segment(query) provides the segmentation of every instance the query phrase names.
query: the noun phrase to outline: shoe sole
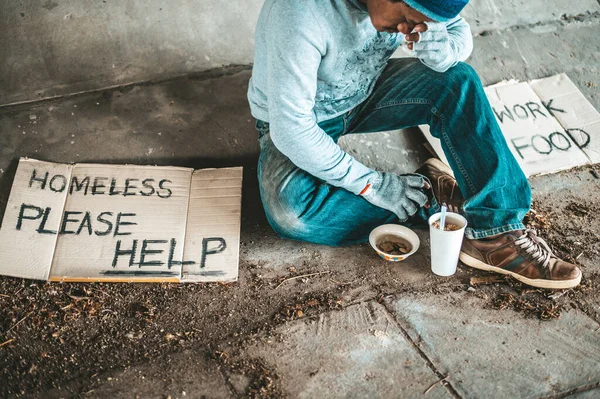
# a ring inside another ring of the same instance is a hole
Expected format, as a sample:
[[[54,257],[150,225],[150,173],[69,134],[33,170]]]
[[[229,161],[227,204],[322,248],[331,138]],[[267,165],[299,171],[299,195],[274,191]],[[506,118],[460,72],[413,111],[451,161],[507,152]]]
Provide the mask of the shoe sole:
[[[580,283],[582,276],[581,272],[577,278],[569,280],[557,280],[535,279],[531,279],[510,271],[487,264],[461,251],[459,258],[464,264],[470,267],[486,271],[489,271],[511,276],[525,284],[538,288],[559,289],[566,289],[576,287]]]
[[[441,171],[454,177],[453,171],[450,167],[440,160],[436,158],[430,158],[424,163],[431,166]]]

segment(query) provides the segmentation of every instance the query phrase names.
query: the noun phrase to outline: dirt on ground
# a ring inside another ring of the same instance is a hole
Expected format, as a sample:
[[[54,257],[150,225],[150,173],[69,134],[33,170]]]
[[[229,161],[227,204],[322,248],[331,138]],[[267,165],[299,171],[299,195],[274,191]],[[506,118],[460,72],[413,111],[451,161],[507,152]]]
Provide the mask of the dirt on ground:
[[[484,300],[485,306],[492,309],[510,309],[526,317],[550,320],[559,317],[564,310],[576,307],[600,323],[600,274],[592,266],[599,261],[598,230],[600,223],[600,204],[596,198],[583,199],[574,195],[559,204],[538,197],[525,221],[540,232],[556,254],[581,265],[585,275],[581,285],[575,289],[559,291],[534,289],[509,278],[478,271],[460,265],[456,275],[424,286],[403,283],[401,274],[391,279],[388,274],[346,267],[341,263],[333,269],[317,256],[302,264],[292,265],[283,271],[266,273],[263,265],[241,260],[239,281],[231,284],[155,284],[47,283],[0,276],[0,343],[1,397],[49,397],[48,392],[60,392],[59,397],[83,397],[97,386],[102,375],[169,354],[192,350],[218,365],[226,381],[233,374],[246,376],[241,391],[232,388],[232,394],[247,397],[284,397],[279,385],[277,372],[258,359],[245,359],[240,355],[245,345],[259,333],[269,333],[282,323],[292,320],[317,317],[324,312],[340,310],[353,303],[366,300],[380,300],[386,295],[407,293],[430,296],[455,291],[468,291]],[[252,241],[243,241],[242,246],[261,245]]]

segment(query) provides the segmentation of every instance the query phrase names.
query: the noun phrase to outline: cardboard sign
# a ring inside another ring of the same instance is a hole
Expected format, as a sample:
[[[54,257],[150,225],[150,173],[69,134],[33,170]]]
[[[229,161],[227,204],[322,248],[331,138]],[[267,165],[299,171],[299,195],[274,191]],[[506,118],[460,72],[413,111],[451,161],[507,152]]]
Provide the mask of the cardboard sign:
[[[232,281],[237,280],[241,207],[242,168],[211,169],[194,171],[188,168],[123,165],[82,164],[70,165],[56,164],[21,158],[0,232],[0,274],[18,277],[57,281],[128,281],[149,282],[210,281]]]
[[[21,159],[16,173],[8,204],[6,208],[0,233],[0,274],[31,279],[48,280],[58,236],[56,233],[59,229],[61,223],[62,211],[67,195],[66,187],[69,183],[72,169],[72,165],[59,164]],[[37,185],[44,185],[44,190],[36,189]]]
[[[509,81],[486,87],[485,92],[511,151],[527,176],[550,173],[589,163],[600,162],[600,115],[564,73],[548,78],[528,82]],[[432,136],[428,126],[419,126],[436,153],[444,162],[448,163],[441,146],[440,141]]]
[[[228,281],[237,279],[239,254],[239,236],[241,212],[240,208],[242,168],[232,168],[230,169],[207,169],[194,171],[192,178],[184,254],[184,259],[195,259],[197,263],[183,262],[182,281],[190,282],[199,281]]]
[[[565,73],[546,78],[535,80],[528,83],[563,127],[575,146],[583,151],[591,163],[600,163],[600,114],[576,87]]]

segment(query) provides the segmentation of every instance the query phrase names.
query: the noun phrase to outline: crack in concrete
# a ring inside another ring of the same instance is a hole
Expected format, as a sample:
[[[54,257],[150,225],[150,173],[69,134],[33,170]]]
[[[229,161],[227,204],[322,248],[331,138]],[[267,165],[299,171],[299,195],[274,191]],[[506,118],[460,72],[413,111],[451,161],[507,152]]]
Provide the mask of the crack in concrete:
[[[576,309],[580,310],[583,313],[595,322],[600,326],[600,321],[600,319],[597,319],[595,314],[592,314],[586,310],[585,306],[584,306],[578,301],[575,302]],[[599,331],[600,329],[600,327],[599,326]]]
[[[434,373],[440,380],[445,378],[446,376],[441,373],[432,361],[410,336],[404,328],[397,319],[395,312],[391,309],[384,303],[382,303],[383,307],[386,312],[390,317],[392,322],[399,330],[404,337],[410,344],[413,348],[426,363],[427,365]],[[443,386],[444,386],[450,395],[457,399],[462,399],[461,395],[458,392],[452,385],[450,381],[451,374],[449,378]]]
[[[574,395],[581,393],[592,391],[596,389],[600,388],[600,380],[599,382],[588,384],[584,386],[572,389],[568,391],[554,395],[542,397],[538,399],[560,399],[567,398]]]
[[[222,378],[225,384],[232,395],[232,397],[239,397],[240,395],[235,388],[231,382],[229,377],[223,369],[220,364],[217,366],[218,370],[218,371]]]
[[[571,15],[563,14],[560,19],[554,20],[539,21],[531,24],[519,24],[492,30],[484,30],[473,36],[487,36],[496,33],[502,33],[507,31],[516,30],[530,29],[548,26],[567,26],[580,23],[591,22],[598,20],[600,21],[600,11],[589,11],[586,13]],[[600,0],[598,0],[599,4]]]
[[[9,110],[23,106],[30,106],[47,103],[84,96],[89,94],[120,91],[130,91],[136,87],[140,87],[153,86],[185,79],[201,81],[229,76],[252,69],[252,65],[243,65],[233,64],[219,68],[211,69],[204,71],[194,72],[172,76],[141,81],[124,84],[105,87],[97,89],[80,91],[78,92],[24,101],[5,104],[0,104],[0,110]]]

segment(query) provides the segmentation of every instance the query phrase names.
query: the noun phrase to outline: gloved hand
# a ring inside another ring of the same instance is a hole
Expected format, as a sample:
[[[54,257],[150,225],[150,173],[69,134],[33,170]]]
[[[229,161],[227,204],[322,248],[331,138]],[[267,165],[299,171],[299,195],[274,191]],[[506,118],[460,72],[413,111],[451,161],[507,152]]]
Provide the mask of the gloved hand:
[[[412,49],[417,57],[426,65],[437,72],[444,72],[456,63],[456,55],[452,45],[446,24],[433,22],[426,22],[427,30],[420,33],[420,38],[412,43]]]
[[[380,172],[379,177],[372,182],[370,187],[361,195],[369,202],[374,205],[392,212],[396,214],[401,221],[405,221],[425,205],[428,199],[423,190],[428,185],[422,175],[414,174],[409,174],[399,175],[392,173],[384,172]]]

